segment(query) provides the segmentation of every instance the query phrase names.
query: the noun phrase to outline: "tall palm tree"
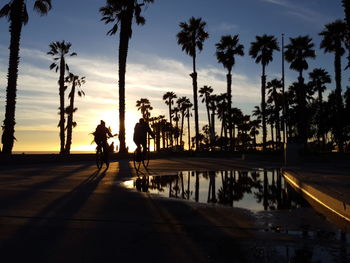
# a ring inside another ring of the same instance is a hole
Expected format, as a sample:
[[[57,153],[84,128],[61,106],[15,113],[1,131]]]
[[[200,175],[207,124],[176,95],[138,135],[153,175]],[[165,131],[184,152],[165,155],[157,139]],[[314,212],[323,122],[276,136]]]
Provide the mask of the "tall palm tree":
[[[65,88],[64,82],[65,78],[66,70],[69,71],[69,67],[66,61],[66,56],[74,56],[78,55],[74,52],[70,53],[71,43],[63,41],[60,42],[58,41],[50,43],[50,51],[46,54],[53,56],[54,62],[50,66],[50,70],[60,71],[59,76],[59,89],[60,105],[59,110],[60,120],[58,125],[60,129],[60,154],[64,154],[65,150],[65,103],[64,99],[65,99],[64,95],[66,87]]]
[[[307,58],[315,58],[316,56],[314,48],[314,44],[312,43],[312,39],[308,36],[300,36],[295,38],[290,38],[290,44],[286,46],[285,57],[286,61],[290,63],[290,69],[294,70],[299,72],[297,97],[298,105],[297,111],[298,119],[297,125],[298,129],[298,137],[306,148],[307,138],[307,120],[305,115],[306,107],[306,96],[304,80],[303,75],[303,71],[308,69]]]
[[[256,36],[256,41],[251,43],[250,51],[249,52],[250,56],[254,59],[257,64],[261,63],[262,67],[261,86],[261,105],[262,119],[263,141],[263,150],[267,149],[266,148],[266,139],[267,135],[266,120],[266,103],[265,99],[266,79],[266,75],[265,73],[266,67],[273,59],[273,51],[280,51],[277,40],[273,35],[266,35],[260,36]]]
[[[74,102],[76,90],[79,97],[81,97],[85,95],[85,93],[81,88],[82,85],[85,84],[85,77],[80,77],[71,73],[66,77],[65,82],[71,84],[72,86],[71,91],[69,94],[70,104],[66,109],[66,113],[68,114],[67,125],[67,137],[65,151],[66,154],[70,154],[70,150],[72,142],[72,132],[74,126],[75,128],[77,124],[73,120],[73,113],[77,111],[77,108],[74,108]]]
[[[318,131],[317,135],[318,141],[319,143],[322,136],[322,140],[323,150],[325,147],[325,143],[326,139],[324,127],[323,110],[323,93],[326,89],[326,88],[325,84],[330,83],[331,83],[331,78],[327,71],[324,69],[320,68],[316,68],[311,72],[309,73],[310,83],[313,89],[313,91],[318,93]]]
[[[180,22],[179,27],[180,25],[181,31],[177,35],[177,43],[182,46],[182,50],[192,57],[193,71],[190,75],[192,77],[193,93],[194,100],[195,122],[195,128],[196,138],[195,142],[197,151],[199,148],[198,135],[199,137],[199,126],[198,109],[197,88],[198,90],[197,81],[196,63],[197,49],[200,51],[203,49],[203,44],[205,40],[210,36],[205,30],[206,24],[201,18],[197,18],[191,17],[188,22],[189,23],[184,22]]]
[[[227,77],[227,97],[228,101],[227,106],[227,111],[231,113],[232,101],[232,91],[231,87],[232,83],[232,76],[231,72],[233,67],[235,64],[235,56],[244,56],[244,46],[239,43],[239,35],[230,36],[232,35],[226,35],[221,37],[220,42],[216,44],[216,53],[217,61],[222,64],[224,68],[228,70]],[[229,113],[228,125],[229,127],[230,145],[231,151],[234,148],[232,135],[232,122]]]
[[[345,18],[346,26],[346,46],[348,50],[348,63],[347,67],[350,67],[350,1],[348,0],[342,0],[342,5],[344,9]]]
[[[202,103],[204,102],[206,106],[208,121],[209,129],[211,136],[210,136],[212,139],[212,125],[210,115],[210,98],[212,91],[213,93],[213,88],[210,86],[205,85],[199,89],[199,93],[201,98],[202,98]]]
[[[2,152],[5,154],[11,154],[15,138],[14,134],[15,132],[15,113],[16,105],[17,83],[18,76],[19,56],[22,27],[28,23],[29,17],[27,12],[26,1],[24,0],[11,0],[0,9],[0,17],[6,17],[10,24],[9,30],[10,34],[10,43],[9,50],[10,48],[9,60],[6,95],[5,120],[4,118],[3,127],[2,141],[3,147]],[[34,3],[34,10],[38,12],[41,15],[46,15],[51,8],[51,0],[36,0]]]
[[[268,90],[268,94],[269,96],[267,100],[268,103],[273,103],[272,112],[273,118],[271,118],[275,121],[276,135],[276,141],[281,144],[281,130],[280,115],[279,113],[282,108],[283,105],[282,100],[282,96],[283,96],[281,92],[282,88],[282,83],[279,79],[274,79],[267,83],[266,89]]]
[[[126,64],[128,52],[129,42],[132,36],[132,24],[134,17],[137,25],[145,25],[145,18],[141,14],[141,7],[146,4],[155,2],[152,0],[141,0],[140,4],[137,0],[131,0],[127,1],[123,0],[106,0],[106,5],[100,8],[100,12],[102,15],[102,20],[105,24],[114,23],[113,27],[107,32],[107,35],[112,35],[116,34],[120,26],[119,51],[119,105],[119,130],[120,152],[124,153],[127,152],[125,137],[125,86]]]
[[[343,125],[343,118],[342,114],[343,106],[342,96],[341,77],[342,68],[341,65],[341,58],[345,52],[343,45],[346,35],[346,23],[342,20],[337,20],[329,24],[325,25],[325,28],[319,35],[323,37],[320,46],[324,51],[326,53],[334,53],[334,59],[335,81],[336,86],[335,90],[336,108],[335,117],[337,118],[335,130],[335,135],[339,149],[341,152],[343,149],[344,138],[343,133],[344,128]]]
[[[172,106],[174,103],[174,99],[178,98],[177,97],[177,95],[173,92],[167,92],[163,95],[163,99],[165,102],[167,106],[168,104],[169,112],[169,118],[171,127],[173,127],[172,122]],[[172,133],[170,137],[170,142],[173,147],[173,138]]]
[[[136,106],[139,111],[140,109],[143,119],[147,122],[149,122],[150,114],[151,116],[150,111],[154,109],[153,108],[150,103],[149,99],[145,98],[141,98],[141,99],[136,101]]]
[[[191,150],[191,144],[190,127],[190,117],[192,117],[191,111],[190,110],[193,106],[194,105],[190,102],[185,105],[185,106],[187,109],[187,110],[185,114],[186,119],[187,117],[188,139],[188,149]]]
[[[224,134],[226,140],[227,138],[227,121],[228,117],[227,106],[227,93],[222,93],[222,94],[216,96],[217,101],[216,106],[217,104],[217,112],[219,120],[221,120],[221,131],[220,135],[222,138]],[[225,146],[226,148],[226,145]]]
[[[190,104],[190,100],[187,97],[183,96],[184,97],[180,97],[177,101],[178,107],[181,114],[181,120],[180,137],[180,145],[182,145],[182,139],[184,123],[185,116]]]

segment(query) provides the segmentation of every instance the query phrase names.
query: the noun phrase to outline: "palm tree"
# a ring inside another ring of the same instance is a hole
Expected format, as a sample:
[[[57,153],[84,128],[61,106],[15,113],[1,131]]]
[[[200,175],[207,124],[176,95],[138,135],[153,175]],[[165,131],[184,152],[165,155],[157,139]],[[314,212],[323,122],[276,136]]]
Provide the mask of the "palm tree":
[[[16,102],[17,84],[19,60],[20,43],[22,28],[22,26],[27,24],[29,19],[26,6],[26,0],[11,0],[0,9],[0,17],[6,17],[10,24],[9,30],[10,34],[10,45],[9,64],[7,78],[6,100],[5,117],[3,124],[2,142],[3,146],[2,152],[5,154],[11,154],[15,138],[14,134],[15,132],[15,116]],[[34,3],[34,10],[38,12],[41,15],[46,15],[51,8],[51,0],[36,0]]]
[[[202,87],[199,90],[200,97],[202,98],[202,103],[204,102],[206,106],[208,121],[209,129],[211,137],[212,139],[212,125],[210,115],[210,97],[213,90],[211,86],[206,86],[206,85]]]
[[[345,18],[346,26],[346,46],[348,50],[348,63],[347,67],[350,67],[350,1],[348,0],[342,0],[342,5],[344,9]]]
[[[178,107],[181,114],[181,120],[180,137],[180,145],[182,145],[182,138],[183,132],[184,120],[186,112],[188,109],[190,104],[190,100],[187,97],[183,96],[184,97],[180,97],[177,101]]]
[[[85,84],[85,77],[80,77],[71,73],[66,77],[65,81],[66,83],[70,83],[72,84],[72,88],[70,94],[69,93],[70,104],[66,109],[66,113],[68,114],[67,125],[67,137],[65,151],[66,154],[69,154],[72,142],[72,133],[73,127],[76,127],[76,122],[73,122],[73,113],[77,111],[77,108],[74,108],[74,102],[76,89],[77,89],[77,93],[79,97],[80,97],[86,94],[85,93],[81,88],[82,85]]]
[[[60,129],[60,154],[64,154],[65,150],[65,109],[64,94],[66,88],[64,84],[65,76],[65,70],[69,71],[68,63],[67,65],[66,60],[66,55],[74,56],[78,55],[74,52],[70,54],[71,43],[67,42],[67,44],[64,40],[60,42],[58,41],[50,43],[50,51],[46,54],[53,56],[54,62],[50,66],[50,70],[60,71],[59,78],[59,89],[60,105],[59,110],[60,120],[58,125]]]
[[[272,108],[273,120],[275,121],[276,135],[276,142],[281,143],[281,128],[280,130],[281,125],[280,121],[280,117],[279,113],[282,108],[283,105],[282,100],[282,93],[280,92],[282,89],[282,83],[279,79],[274,79],[267,83],[266,89],[268,90],[268,94],[269,96],[267,101],[268,103],[272,103],[274,104]]]
[[[165,102],[167,106],[168,104],[169,110],[169,114],[170,124],[172,128],[172,106],[174,103],[174,99],[178,98],[174,92],[167,92],[163,95],[163,99]],[[170,142],[173,147],[173,137],[171,133]]]
[[[244,46],[239,43],[239,35],[230,36],[232,35],[221,36],[220,42],[216,44],[216,53],[217,61],[222,64],[224,68],[228,70],[227,77],[227,97],[228,101],[227,106],[227,111],[231,113],[232,101],[232,92],[231,88],[232,80],[232,76],[231,72],[233,67],[235,64],[235,56],[244,56]],[[234,148],[232,134],[232,122],[229,114],[228,124],[229,128],[230,144],[231,151]]]
[[[150,114],[151,116],[150,111],[154,109],[153,108],[150,103],[150,101],[146,98],[141,98],[141,99],[136,101],[136,106],[139,111],[140,109],[143,119],[147,122],[149,122]]]
[[[174,107],[176,108],[173,108],[173,112],[171,112],[175,114],[174,115],[173,119],[175,122],[175,127],[172,132],[171,130],[171,132],[174,134],[174,138],[176,139],[176,146],[180,145],[179,144],[179,131],[180,133],[179,124],[178,126],[180,118],[179,117],[178,112],[179,114],[180,110],[178,107]]]
[[[132,24],[134,17],[137,25],[145,25],[145,18],[141,14],[141,7],[146,4],[155,2],[152,0],[143,0],[139,4],[137,0],[131,0],[127,1],[123,0],[106,0],[106,6],[99,8],[102,15],[102,20],[105,24],[114,23],[113,27],[107,32],[107,35],[112,35],[116,34],[120,26],[119,51],[119,105],[119,130],[120,152],[124,153],[127,152],[125,137],[125,86],[126,64],[128,52],[129,42],[132,36]]]
[[[190,110],[193,106],[194,105],[190,102],[185,105],[185,106],[187,109],[187,110],[185,114],[186,119],[187,118],[188,134],[188,147],[190,151],[191,149],[191,144],[190,127],[190,117],[192,117],[192,115],[190,111]]]
[[[313,88],[313,91],[318,93],[318,131],[317,135],[318,141],[319,143],[322,136],[322,141],[323,149],[325,148],[325,144],[326,138],[324,129],[323,108],[323,93],[326,89],[326,88],[325,84],[330,83],[331,83],[331,79],[330,76],[326,70],[321,68],[316,68],[311,72],[309,73],[310,83],[310,84]]]
[[[344,130],[343,123],[343,118],[342,114],[343,106],[342,96],[341,77],[342,68],[341,65],[341,58],[345,52],[343,45],[346,35],[346,23],[342,20],[336,20],[335,22],[325,25],[325,29],[319,35],[323,37],[320,46],[323,49],[325,53],[334,53],[334,61],[335,79],[336,89],[335,87],[336,105],[336,111],[335,115],[337,119],[336,123],[335,132],[335,137],[338,143],[339,151],[343,151],[343,145],[344,141],[343,130]]]
[[[199,144],[198,140],[199,132],[198,106],[197,91],[198,87],[197,86],[196,58],[197,52],[197,48],[200,52],[203,48],[203,44],[205,40],[210,36],[205,30],[206,23],[201,18],[197,18],[191,17],[187,23],[182,21],[179,25],[181,30],[177,35],[177,43],[182,46],[182,50],[192,57],[193,69],[193,73],[189,74],[192,78],[193,92],[194,101],[195,121],[195,126],[196,138],[195,142],[196,146],[196,150],[198,150]]]
[[[290,69],[294,70],[299,72],[298,83],[297,99],[298,103],[297,116],[298,114],[298,120],[297,124],[298,128],[298,136],[301,141],[306,148],[307,136],[307,122],[305,114],[306,106],[306,95],[303,75],[303,71],[308,69],[308,64],[306,59],[316,57],[314,47],[312,40],[309,36],[300,36],[295,38],[290,38],[290,44],[286,46],[285,57],[286,61],[290,63]]]
[[[278,51],[280,50],[277,40],[274,36],[270,35],[269,36],[265,34],[266,35],[260,36],[256,36],[256,41],[251,43],[251,45],[249,53],[252,58],[254,58],[256,63],[261,63],[262,67],[261,86],[261,106],[262,118],[263,140],[263,150],[266,150],[266,139],[267,135],[266,120],[266,104],[265,99],[266,77],[265,70],[267,65],[273,60],[273,53],[275,50]]]

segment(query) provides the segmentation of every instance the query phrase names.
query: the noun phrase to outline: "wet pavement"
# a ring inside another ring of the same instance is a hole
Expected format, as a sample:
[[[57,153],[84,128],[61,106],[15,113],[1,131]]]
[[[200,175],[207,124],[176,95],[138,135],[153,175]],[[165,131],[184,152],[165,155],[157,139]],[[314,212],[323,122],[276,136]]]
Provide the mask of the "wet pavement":
[[[277,209],[278,203],[269,199],[265,203],[268,209],[249,210],[237,207],[198,203],[178,200],[179,198],[167,198],[134,189],[127,189],[122,183],[136,177],[131,161],[123,160],[111,164],[108,170],[98,171],[92,162],[64,164],[24,165],[17,168],[0,168],[0,262],[20,262],[24,261],[47,262],[135,262],[141,260],[145,262],[316,262],[349,262],[350,254],[348,223],[336,224],[320,209],[316,210],[311,206],[296,205],[293,209]],[[277,164],[266,162],[243,162],[237,159],[201,158],[151,160],[149,170],[141,170],[140,175],[173,175],[181,171],[245,171],[249,174],[252,168],[276,168]],[[267,188],[271,190],[272,174],[269,174]],[[211,191],[209,200],[213,200],[213,192],[219,200],[218,191]],[[208,189],[205,198],[199,194],[198,198],[208,199]],[[331,190],[337,188],[333,182]],[[264,207],[264,195],[262,198],[262,207]],[[181,191],[172,194],[182,195]],[[260,187],[255,187],[258,194]],[[219,185],[216,181],[216,190]]]

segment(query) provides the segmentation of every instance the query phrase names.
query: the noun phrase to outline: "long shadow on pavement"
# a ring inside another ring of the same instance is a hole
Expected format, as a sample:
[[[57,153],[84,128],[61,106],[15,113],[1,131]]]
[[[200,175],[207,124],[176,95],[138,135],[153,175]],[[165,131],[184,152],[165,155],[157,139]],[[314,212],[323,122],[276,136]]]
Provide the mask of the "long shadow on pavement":
[[[82,228],[67,227],[74,221],[74,216],[83,206],[97,187],[100,182],[106,174],[106,170],[101,172],[97,171],[93,173],[79,185],[50,204],[33,217],[29,218],[27,222],[23,225],[7,240],[3,241],[0,245],[0,258],[5,260],[2,262],[53,262],[54,260],[61,261],[58,259],[67,253],[65,262],[80,262],[82,258],[75,258],[68,255],[70,248],[71,237],[78,233],[81,235]],[[60,250],[60,255],[56,251],[63,245],[67,250]],[[78,224],[82,223],[78,219]]]

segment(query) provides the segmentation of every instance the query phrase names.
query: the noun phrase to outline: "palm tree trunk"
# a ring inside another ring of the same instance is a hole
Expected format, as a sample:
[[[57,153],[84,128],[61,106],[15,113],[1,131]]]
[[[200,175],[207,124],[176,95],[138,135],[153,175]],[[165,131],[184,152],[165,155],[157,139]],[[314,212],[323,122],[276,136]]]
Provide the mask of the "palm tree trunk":
[[[265,98],[266,82],[265,67],[263,64],[262,69],[262,78],[261,76],[262,84],[261,95],[262,99],[261,106],[262,118],[262,122],[263,140],[263,151],[267,150],[266,149],[267,127],[266,129],[266,105]]]
[[[180,145],[182,145],[182,141],[183,131],[184,123],[184,119],[185,115],[183,110],[181,113],[181,123],[180,138]]]
[[[195,128],[196,140],[195,138],[196,151],[200,150],[199,149],[199,140],[198,142],[199,134],[199,126],[198,107],[198,102],[197,89],[198,91],[197,80],[196,63],[196,52],[194,52],[193,59],[193,72],[190,76],[192,77],[193,91],[194,100],[195,120]]]
[[[298,96],[299,109],[298,112],[298,131],[301,141],[304,146],[305,150],[307,146],[307,125],[308,120],[305,118],[306,114],[305,115],[306,105],[306,97],[304,83],[304,79],[302,75],[302,69],[299,73],[299,86],[298,88],[299,92],[297,92]]]
[[[335,96],[336,103],[335,107],[336,111],[335,115],[336,117],[336,122],[335,133],[339,151],[343,152],[344,139],[343,136],[344,123],[343,118],[343,103],[342,99],[341,74],[342,69],[341,66],[341,57],[338,51],[335,54],[334,66],[335,70],[335,83],[336,81]]]
[[[67,123],[67,136],[65,152],[66,154],[70,154],[70,150],[72,142],[72,138],[73,122],[74,101],[75,93],[75,80],[73,80],[71,93],[70,94],[70,100],[69,113]]]
[[[188,107],[187,112],[187,117],[188,133],[188,145],[190,151],[191,149],[191,143],[190,128],[190,112]]]
[[[173,136],[172,131],[173,133],[172,128],[173,128],[172,121],[172,116],[171,101],[172,103],[171,98],[169,98],[169,116],[171,129],[170,132],[171,136],[170,137],[171,146],[173,146]]]
[[[60,108],[59,110],[60,116],[59,129],[60,127],[60,154],[64,154],[65,152],[65,104],[64,99],[65,87],[64,83],[65,71],[66,64],[65,63],[65,59],[62,53],[60,61],[60,67],[59,86]]]
[[[10,49],[8,75],[8,83],[6,93],[6,102],[5,117],[3,125],[2,143],[3,145],[2,153],[10,155],[14,144],[15,137],[14,135],[16,99],[19,58],[20,42],[22,26],[21,15],[23,11],[24,1],[20,0],[21,1],[14,1],[12,7],[16,15],[12,16],[15,18],[11,20],[10,30],[9,28],[11,37],[10,44]]]
[[[212,126],[210,116],[209,103],[208,99],[209,100],[208,96],[206,96],[206,101],[205,99],[207,113],[208,121],[209,128],[210,138],[210,143],[212,143]]]
[[[129,41],[131,34],[132,19],[133,9],[130,7],[128,7],[128,11],[125,18],[121,20],[120,40],[119,45],[119,127],[120,153],[126,153],[127,151],[126,147],[125,134],[125,85],[126,65],[128,50]]]
[[[229,135],[229,139],[230,151],[232,151],[234,150],[234,146],[232,130],[232,115],[231,111],[232,101],[232,92],[231,88],[232,84],[232,75],[230,70],[226,76],[227,78],[227,90],[228,106],[227,111],[228,109],[228,117]]]
[[[318,88],[318,92],[319,110],[319,132],[318,136],[319,138],[322,137],[322,149],[325,150],[325,146],[326,138],[324,129],[323,112],[323,104],[322,91],[320,87]]]

